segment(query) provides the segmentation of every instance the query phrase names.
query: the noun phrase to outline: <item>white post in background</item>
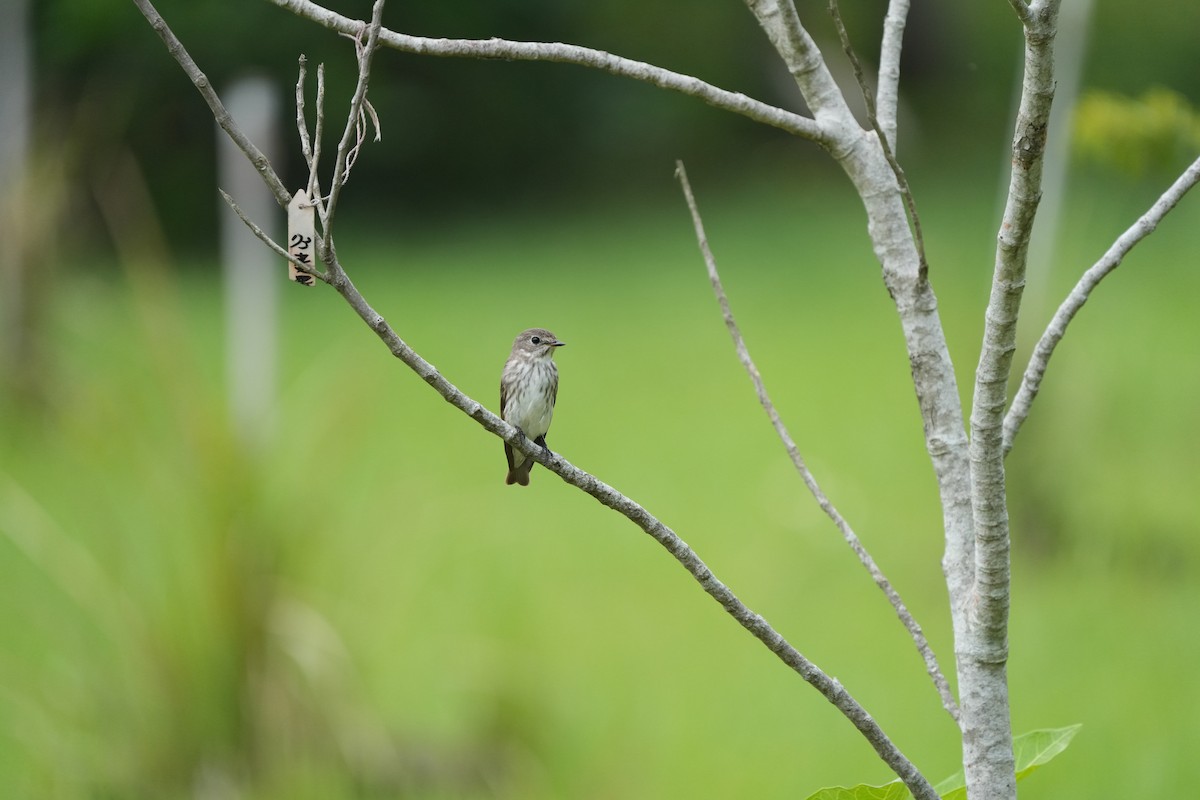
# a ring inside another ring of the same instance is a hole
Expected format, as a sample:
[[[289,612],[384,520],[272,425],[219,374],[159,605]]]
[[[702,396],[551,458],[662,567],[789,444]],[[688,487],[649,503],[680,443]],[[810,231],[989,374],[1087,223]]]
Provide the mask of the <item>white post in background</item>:
[[[26,0],[4,0],[0,5],[0,186],[6,195],[21,184],[29,152],[32,106],[32,67],[29,39],[32,35],[28,25],[28,9]]]
[[[23,370],[29,334],[26,317],[27,244],[20,232],[25,228],[19,221],[20,209],[26,191],[25,180],[28,160],[31,156],[30,137],[32,114],[32,87],[33,74],[27,0],[0,0],[0,223],[6,228],[0,236],[0,281],[4,284],[0,296],[0,377],[21,383],[21,378],[13,374]]]
[[[236,435],[244,446],[253,451],[266,443],[272,432],[272,408],[276,400],[277,325],[277,288],[288,280],[283,262],[266,248],[222,201],[221,206],[221,256],[223,261],[227,388],[229,408]],[[285,214],[245,156],[218,127],[219,185],[277,242]],[[223,93],[228,111],[251,141],[258,143],[270,162],[278,163],[280,134],[278,124],[279,104],[275,85],[263,78],[243,78]]]

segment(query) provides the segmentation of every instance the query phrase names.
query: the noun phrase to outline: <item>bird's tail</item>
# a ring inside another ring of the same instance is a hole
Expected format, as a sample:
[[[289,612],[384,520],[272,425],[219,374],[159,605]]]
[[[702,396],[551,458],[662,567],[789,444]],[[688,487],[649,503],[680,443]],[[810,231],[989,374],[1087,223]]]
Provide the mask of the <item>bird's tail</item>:
[[[523,463],[518,466],[511,468],[508,472],[505,481],[506,485],[514,485],[529,486],[529,474],[532,467],[535,462],[532,459],[526,458]]]

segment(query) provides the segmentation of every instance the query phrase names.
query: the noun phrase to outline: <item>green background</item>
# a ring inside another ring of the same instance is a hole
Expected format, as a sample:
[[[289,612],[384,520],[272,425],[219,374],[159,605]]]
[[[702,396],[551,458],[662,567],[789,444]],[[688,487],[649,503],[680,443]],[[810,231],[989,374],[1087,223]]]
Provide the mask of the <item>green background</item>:
[[[649,537],[539,467],[528,490],[503,486],[503,448],[397,363],[331,290],[283,286],[280,399],[261,448],[239,444],[226,417],[220,275],[204,244],[178,235],[180,208],[212,203],[212,182],[187,134],[165,149],[181,167],[171,200],[152,157],[141,162],[157,202],[111,230],[96,221],[62,233],[41,343],[40,400],[3,399],[0,432],[0,782],[13,797],[803,797],[820,786],[888,781],[887,768],[833,709],[727,617]],[[570,344],[558,353],[562,382],[550,446],[636,499],[678,532],[743,600],[851,691],[934,782],[959,769],[956,735],[895,615],[805,491],[757,403],[723,327],[672,172],[674,156],[684,155],[735,313],[774,399],[813,471],[912,609],[948,671],[954,659],[940,563],[941,519],[898,325],[865,236],[862,207],[841,175],[812,148],[702,110],[703,120],[647,120],[655,146],[622,148],[647,137],[614,131],[609,151],[570,153],[533,169],[571,177],[505,193],[524,162],[483,154],[498,173],[476,180],[428,168],[441,189],[418,214],[407,185],[378,188],[397,156],[390,139],[365,151],[341,217],[338,254],[365,295],[407,341],[467,394],[496,409],[499,369],[518,330],[545,325]],[[1197,328],[1192,306],[1200,284],[1196,200],[1190,197],[1097,291],[1064,340],[1008,463],[1015,547],[1010,673],[1015,731],[1084,724],[1068,752],[1022,785],[1022,797],[1184,796],[1196,782],[1200,585]],[[964,397],[979,353],[1008,133],[1003,125],[976,130],[920,98],[939,86],[929,77],[913,88],[917,114],[901,149],[922,215],[932,273]],[[1131,176],[1075,161],[1057,245],[1026,299],[1018,366],[1069,286],[1169,183],[1166,172]],[[1016,29],[999,2],[995,56],[951,88],[986,79],[997,120],[1010,103]],[[150,53],[189,116],[201,106],[142,22],[123,7],[112,24]],[[1194,54],[1150,46],[1142,82],[1123,87],[1090,60],[1093,85],[1136,92],[1154,82],[1189,91],[1171,69]],[[450,67],[515,85],[545,69],[568,88],[600,79],[562,66],[485,64]],[[437,104],[416,115],[388,100],[384,61],[373,85],[384,124],[405,140],[443,112]],[[684,107],[686,102],[604,78],[621,108]],[[1097,38],[1117,11],[1099,3]],[[119,148],[98,131],[78,141]],[[521,36],[520,17],[493,32]],[[697,144],[671,150],[674,130]]]

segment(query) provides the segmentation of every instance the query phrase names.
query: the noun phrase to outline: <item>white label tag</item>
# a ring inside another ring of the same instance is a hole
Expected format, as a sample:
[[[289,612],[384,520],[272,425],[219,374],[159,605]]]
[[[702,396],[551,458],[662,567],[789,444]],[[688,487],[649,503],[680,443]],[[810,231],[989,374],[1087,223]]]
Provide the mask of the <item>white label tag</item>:
[[[314,264],[315,246],[315,205],[310,203],[306,189],[301,189],[294,194],[288,206],[288,252],[293,259],[308,268],[312,268]],[[315,282],[314,276],[298,270],[295,263],[288,261],[289,279],[306,286],[312,286]]]

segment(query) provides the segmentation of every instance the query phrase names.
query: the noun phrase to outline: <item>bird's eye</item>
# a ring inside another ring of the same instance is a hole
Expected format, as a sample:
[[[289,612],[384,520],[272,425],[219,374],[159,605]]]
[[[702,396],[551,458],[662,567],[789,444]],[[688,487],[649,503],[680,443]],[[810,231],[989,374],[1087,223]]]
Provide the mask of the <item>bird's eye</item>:
[[[537,336],[534,336],[531,338],[531,342],[536,345],[541,343],[541,339]]]

